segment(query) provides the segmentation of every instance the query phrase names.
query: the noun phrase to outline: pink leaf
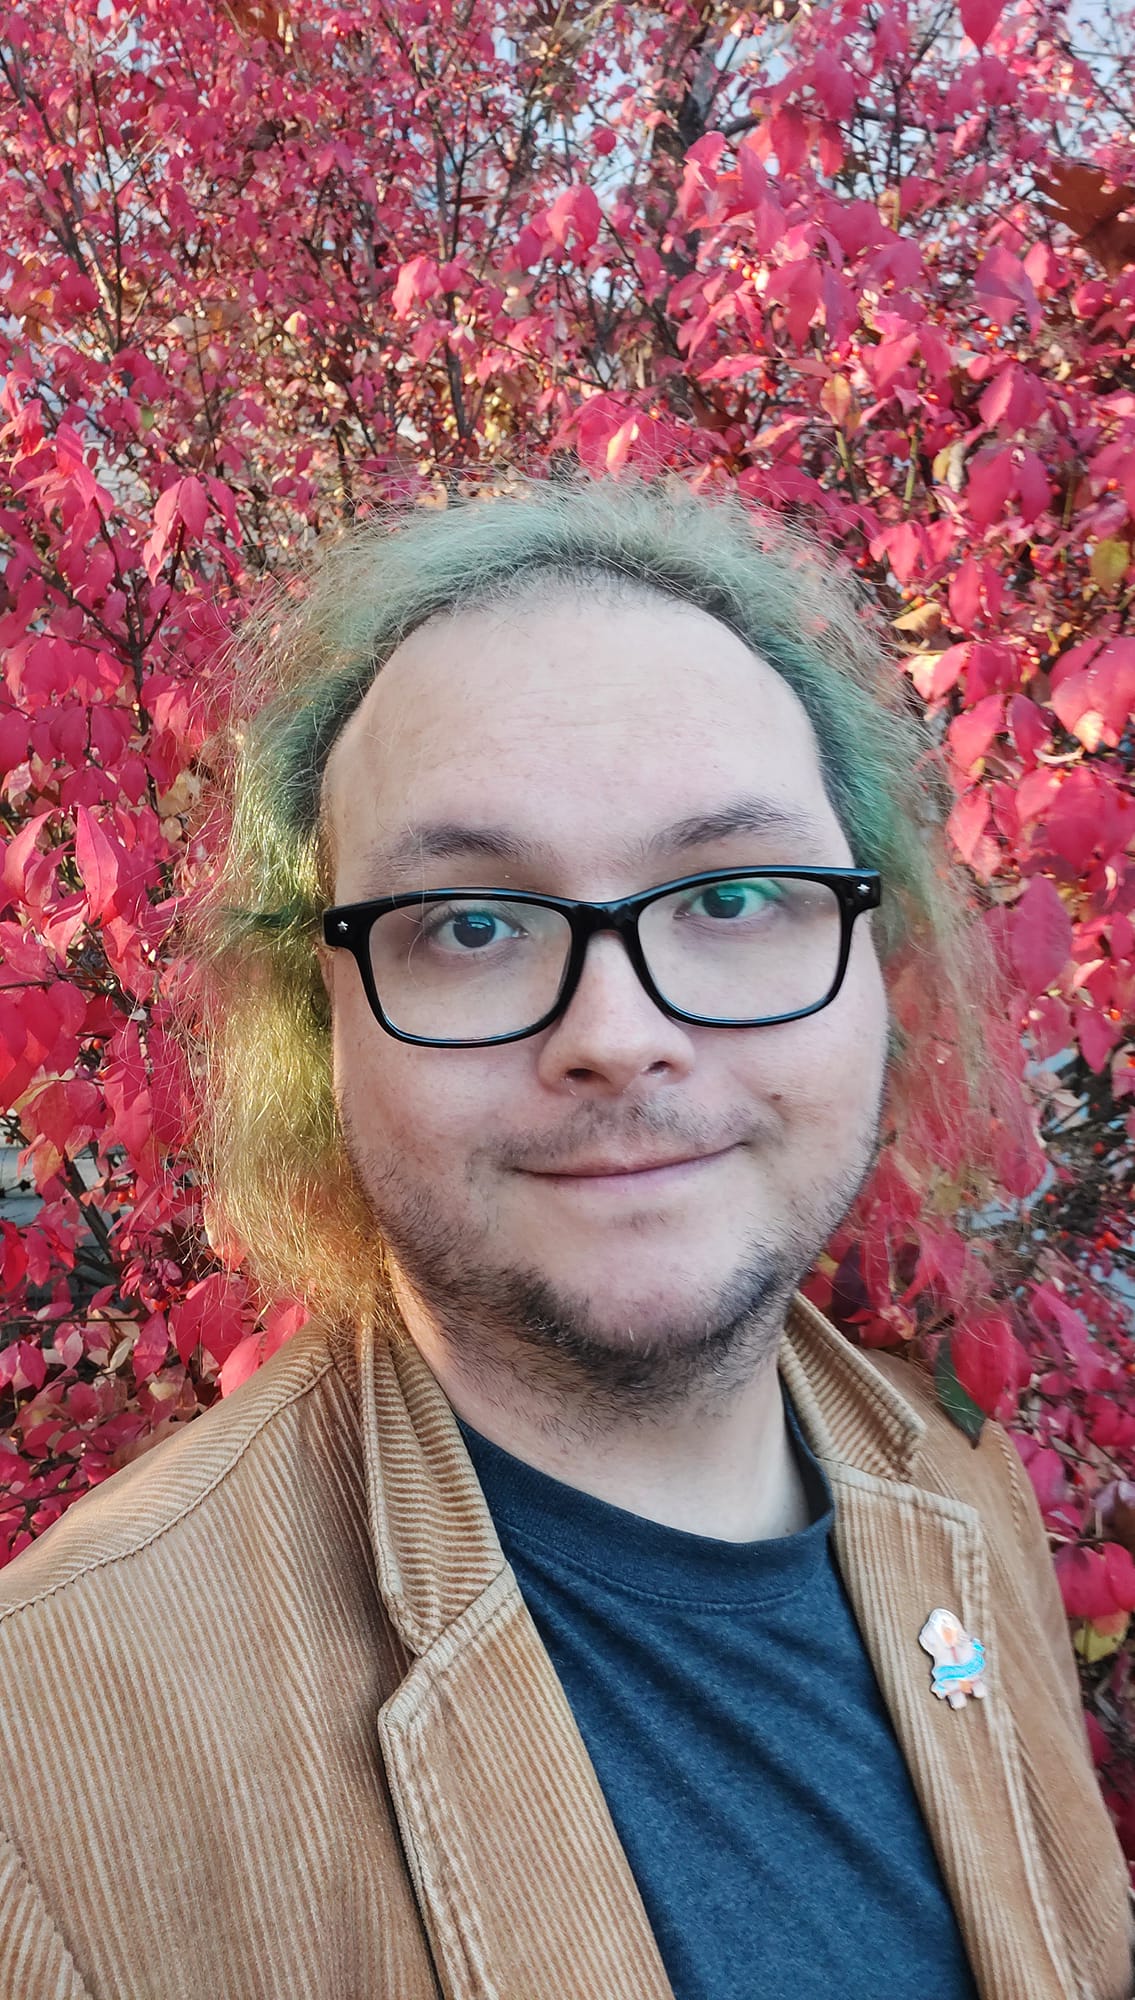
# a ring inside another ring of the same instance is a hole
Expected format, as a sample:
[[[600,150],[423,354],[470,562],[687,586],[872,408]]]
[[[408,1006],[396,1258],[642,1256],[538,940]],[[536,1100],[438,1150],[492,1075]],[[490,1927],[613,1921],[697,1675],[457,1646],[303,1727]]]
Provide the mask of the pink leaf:
[[[1098,652],[1091,648],[1091,659],[1076,671],[1054,672],[1050,705],[1063,726],[1091,751],[1102,743],[1115,748],[1135,708],[1135,640],[1117,639],[1105,644]],[[1076,654],[1082,657],[1087,648],[1076,648]],[[1059,663],[1060,668],[1070,664],[1070,659]]]
[[[208,513],[208,500],[205,489],[200,480],[195,477],[186,477],[179,482],[177,490],[177,512],[189,536],[194,539],[199,538],[204,529]]]
[[[951,752],[958,763],[967,774],[972,774],[999,731],[1003,720],[1003,696],[995,693],[986,697],[973,708],[958,715],[950,724],[948,735]]]
[[[1052,495],[1052,487],[1049,477],[1041,460],[1035,451],[1026,448],[1021,451],[1017,477],[1018,510],[1026,524],[1031,524],[1049,505]]]
[[[417,255],[402,266],[393,290],[392,308],[396,318],[405,318],[416,307],[425,303],[441,291],[441,281],[436,261],[424,255]]]
[[[108,836],[101,825],[84,805],[76,810],[75,860],[79,875],[86,893],[91,918],[98,919],[115,914],[124,852],[119,843]]]
[[[601,212],[598,200],[593,190],[585,184],[564,190],[550,207],[547,216],[549,232],[562,249],[568,250],[572,242],[583,253],[590,251],[597,239],[601,221]]]
[[[1105,1619],[1120,1611],[1135,1611],[1135,1563],[1127,1550],[1114,1543],[1106,1543],[1097,1548],[1067,1546],[1056,1551],[1055,1565],[1067,1615],[1072,1619]]]
[[[989,824],[989,800],[984,790],[979,788],[966,793],[955,805],[948,819],[948,830],[963,858],[972,865],[979,845]]]
[[[1113,1050],[1122,1037],[1122,1024],[1111,1020],[1098,1007],[1082,1007],[1073,1015],[1076,1035],[1081,1051],[1090,1068],[1098,1074],[1103,1071]]]
[[[997,245],[988,251],[976,273],[975,284],[982,309],[999,324],[1009,324],[1017,313],[1024,313],[1031,330],[1035,331],[1041,316],[1040,304],[1033,284],[1022,262],[1002,245]]]
[[[1012,961],[1026,994],[1031,998],[1044,992],[1060,978],[1072,954],[1073,928],[1071,918],[1053,883],[1047,876],[1035,875],[1010,914],[1008,928]]]
[[[247,1288],[243,1281],[223,1273],[213,1273],[192,1286],[170,1310],[169,1325],[182,1363],[186,1362],[199,1342],[212,1357],[222,1363],[227,1360],[242,1336],[246,1317]]]
[[[1006,0],[960,0],[960,13],[963,29],[978,49],[983,49],[1003,13]]]
[[[1009,699],[1007,715],[1010,732],[1016,746],[1029,768],[1035,767],[1037,752],[1051,743],[1051,731],[1041,711],[1030,698],[1015,692]]]
[[[982,1411],[993,1417],[1009,1414],[1015,1409],[1018,1392],[1030,1380],[1031,1366],[1028,1357],[1013,1333],[1007,1315],[994,1309],[968,1319],[950,1335],[950,1352],[959,1381]]]
[[[1014,469],[1011,448],[1005,447],[981,452],[971,464],[966,490],[966,500],[971,518],[979,528],[984,529],[1001,517],[1014,482]]]

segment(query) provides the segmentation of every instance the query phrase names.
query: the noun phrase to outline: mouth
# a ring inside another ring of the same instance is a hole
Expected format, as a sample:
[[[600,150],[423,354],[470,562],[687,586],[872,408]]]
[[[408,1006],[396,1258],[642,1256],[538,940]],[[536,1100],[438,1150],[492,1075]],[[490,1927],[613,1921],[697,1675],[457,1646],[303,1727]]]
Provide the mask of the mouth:
[[[594,1159],[576,1163],[569,1168],[534,1173],[532,1177],[564,1191],[593,1192],[615,1191],[624,1188],[644,1194],[695,1178],[734,1150],[733,1145],[707,1153],[640,1159]]]

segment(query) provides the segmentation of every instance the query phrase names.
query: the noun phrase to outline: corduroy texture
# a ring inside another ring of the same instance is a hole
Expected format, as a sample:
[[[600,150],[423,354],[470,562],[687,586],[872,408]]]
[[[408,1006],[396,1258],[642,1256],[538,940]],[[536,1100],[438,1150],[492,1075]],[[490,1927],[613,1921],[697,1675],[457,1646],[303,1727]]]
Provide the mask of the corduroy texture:
[[[235,1395],[86,1498],[0,1576],[0,2000],[582,2000],[668,2000],[670,1990],[633,1880],[568,1706],[506,1563],[447,1401],[410,1341],[307,1327]],[[1128,2000],[1133,1984],[1126,1870],[1091,1771],[1068,1637],[1035,1503],[1015,1454],[994,1425],[974,1452],[935,1407],[932,1390],[901,1360],[857,1353],[803,1302],[791,1314],[781,1365],[803,1429],[834,1484],[838,1557],[939,1854],[984,2000]],[[934,1698],[917,1632],[936,1604],[955,1610],[987,1648],[990,1697],[956,1712]]]

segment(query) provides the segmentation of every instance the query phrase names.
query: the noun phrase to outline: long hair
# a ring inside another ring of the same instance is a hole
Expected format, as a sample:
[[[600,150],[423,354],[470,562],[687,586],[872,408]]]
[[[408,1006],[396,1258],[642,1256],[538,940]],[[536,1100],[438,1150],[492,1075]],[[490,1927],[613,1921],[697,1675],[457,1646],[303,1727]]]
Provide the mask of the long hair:
[[[301,591],[282,592],[243,629],[217,872],[189,928],[197,991],[191,1042],[201,1101],[196,1140],[212,1239],[235,1240],[266,1295],[305,1298],[312,1310],[349,1318],[375,1309],[385,1290],[382,1242],[348,1163],[332,1092],[329,1007],[315,951],[322,911],[333,899],[320,789],[335,740],[398,644],[429,619],[551,588],[660,594],[710,614],[768,662],[796,692],[815,729],[828,793],[858,865],[880,870],[885,892],[873,929],[888,989],[892,1036],[883,1132],[899,1153],[958,1171],[960,1149],[972,1149],[961,1169],[976,1197],[983,1187],[981,1145],[998,1087],[988,1036],[995,975],[986,933],[942,835],[950,793],[940,755],[910,696],[881,624],[851,577],[805,536],[731,495],[700,495],[678,480],[521,479],[507,490],[435,507],[408,505],[386,510],[328,550]]]

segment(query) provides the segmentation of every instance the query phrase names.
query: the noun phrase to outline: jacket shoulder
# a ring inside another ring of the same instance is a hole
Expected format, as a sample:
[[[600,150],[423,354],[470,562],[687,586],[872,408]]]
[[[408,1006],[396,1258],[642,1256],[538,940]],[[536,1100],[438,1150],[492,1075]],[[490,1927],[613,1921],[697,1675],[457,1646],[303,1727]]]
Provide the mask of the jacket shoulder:
[[[980,1517],[994,1567],[996,1586],[1007,1603],[1013,1597],[1028,1614],[1032,1631],[1047,1645],[1066,1710],[1080,1734],[1083,1730],[1079,1678],[1047,1533],[1031,1481],[1008,1431],[994,1419],[987,1419],[975,1446],[943,1409],[928,1370],[888,1351],[872,1353],[871,1361],[923,1419],[925,1430],[912,1474],[920,1484],[975,1509]]]
[[[1021,1462],[1005,1426],[987,1417],[975,1445],[942,1407],[933,1377],[925,1366],[891,1350],[871,1350],[869,1361],[916,1412],[925,1428],[918,1456],[918,1473],[932,1467],[947,1486],[956,1486],[957,1499],[979,1505],[982,1498],[1009,1498],[1011,1488],[1015,1490],[1017,1469],[1025,1476]]]
[[[77,1500],[40,1538],[0,1571],[0,1624],[91,1572],[141,1553],[200,1506],[273,1426],[281,1414],[337,1376],[325,1330],[307,1325],[290,1338],[267,1363],[233,1393]]]

